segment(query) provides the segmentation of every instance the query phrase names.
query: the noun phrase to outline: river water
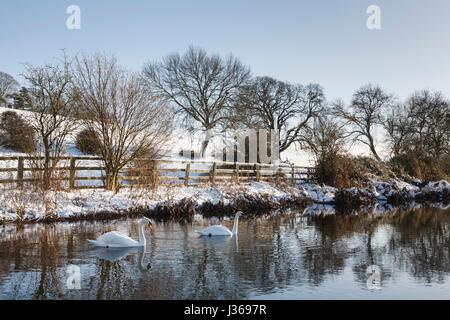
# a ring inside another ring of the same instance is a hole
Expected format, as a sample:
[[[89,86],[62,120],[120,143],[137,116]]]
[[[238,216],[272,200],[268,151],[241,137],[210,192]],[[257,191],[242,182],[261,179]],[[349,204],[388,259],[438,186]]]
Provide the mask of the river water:
[[[211,221],[198,219],[191,224],[156,223],[154,232],[146,231],[148,241],[145,250],[95,249],[86,241],[108,231],[117,230],[129,233],[133,238],[138,239],[137,219],[106,221],[26,225],[22,227],[12,225],[0,226],[0,299],[450,299],[450,209],[421,208],[402,210],[376,215],[364,213],[348,215],[306,215],[299,212],[293,212],[241,219],[237,238],[199,238],[195,231],[207,226]],[[226,219],[219,222],[231,228],[232,220]]]

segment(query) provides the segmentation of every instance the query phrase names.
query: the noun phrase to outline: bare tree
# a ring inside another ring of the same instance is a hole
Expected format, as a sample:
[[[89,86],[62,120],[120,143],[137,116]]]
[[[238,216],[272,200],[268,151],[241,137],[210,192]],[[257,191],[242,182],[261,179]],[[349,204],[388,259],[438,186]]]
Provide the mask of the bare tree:
[[[369,84],[358,89],[353,96],[351,104],[347,109],[342,101],[337,101],[334,105],[334,114],[345,121],[350,129],[349,133],[352,135],[355,142],[359,142],[369,147],[370,151],[377,160],[381,160],[376,150],[374,136],[374,128],[381,123],[381,114],[383,110],[391,105],[394,99],[392,95],[385,93],[380,87]]]
[[[162,97],[173,104],[177,113],[186,118],[195,120],[206,134],[222,123],[227,118],[227,110],[233,103],[241,86],[250,78],[250,71],[237,59],[230,55],[228,58],[224,59],[218,55],[208,56],[204,50],[198,48],[190,47],[184,55],[174,54],[168,56],[158,63],[149,63],[144,68],[144,75],[149,88],[157,95]],[[208,145],[208,138],[202,143],[202,156],[204,156]]]
[[[348,136],[344,129],[344,124],[339,122],[334,118],[325,113],[322,116],[315,118],[312,126],[305,136],[306,148],[310,150],[314,156],[316,169],[315,175],[318,182],[339,185],[338,178],[340,175],[339,163],[340,163],[339,159],[345,152],[346,141]]]
[[[448,153],[450,149],[450,103],[440,92],[422,91],[413,93],[404,104],[394,106],[384,120],[384,125],[387,131],[390,144],[394,155],[398,156],[399,154],[411,151],[429,155],[438,158],[445,153]]]
[[[316,84],[310,84],[306,86],[294,85],[268,77],[257,77],[248,85],[243,88],[240,95],[234,111],[235,116],[232,119],[232,125],[241,124],[248,127],[259,128],[263,128],[269,130],[277,130],[279,137],[279,148],[280,152],[284,151],[294,143],[305,143],[305,134],[312,123],[313,119],[319,115],[323,110],[325,103],[325,98],[321,87]]]
[[[158,156],[163,145],[169,137],[171,126],[171,118],[165,105],[147,89],[142,80],[142,76],[121,69],[114,58],[97,55],[89,57],[80,57],[76,59],[74,74],[80,105],[85,114],[84,121],[84,126],[98,135],[101,142],[100,153],[104,159],[106,179],[105,186],[107,190],[118,191],[119,187],[119,173],[126,166],[135,160],[142,157],[153,158]]]
[[[12,76],[6,73],[0,71],[0,107],[2,104],[6,104],[7,99],[13,95],[17,90],[19,84],[18,83]]]
[[[389,142],[391,150],[394,156],[398,156],[401,152],[407,149],[411,146],[414,129],[412,125],[413,120],[407,107],[403,104],[397,104],[392,106],[392,107],[384,118],[383,125],[386,131],[387,135],[387,141]]]
[[[324,159],[335,156],[343,152],[346,144],[347,135],[344,129],[344,125],[338,122],[327,114],[314,119],[314,122],[312,126],[305,135],[305,140],[307,148],[312,152],[317,160]]]
[[[71,134],[77,125],[72,84],[72,78],[70,72],[70,63],[65,56],[61,61],[41,67],[37,67],[30,65],[26,65],[23,76],[28,83],[28,92],[31,105],[32,117],[31,124],[36,132],[39,143],[37,151],[43,154],[43,165],[42,186],[44,190],[50,189],[52,176],[59,161],[59,159],[64,149],[66,137]]]
[[[416,147],[420,147],[431,155],[439,157],[444,153],[449,153],[450,137],[450,102],[439,92],[431,92],[423,89],[423,91],[414,93],[406,102],[406,107],[409,111],[411,119],[410,127],[414,134],[414,143]]]

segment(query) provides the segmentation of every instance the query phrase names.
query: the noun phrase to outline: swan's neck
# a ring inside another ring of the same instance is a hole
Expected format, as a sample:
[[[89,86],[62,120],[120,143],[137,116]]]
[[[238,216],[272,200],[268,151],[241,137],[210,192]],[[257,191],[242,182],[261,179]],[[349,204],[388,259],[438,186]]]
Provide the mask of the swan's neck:
[[[146,241],[146,240],[144,232],[144,226],[145,226],[144,224],[140,224],[139,229],[139,243],[144,245],[145,247]]]
[[[239,215],[236,215],[234,221],[233,227],[232,230],[232,234],[235,235],[237,234],[238,230],[238,225]]]

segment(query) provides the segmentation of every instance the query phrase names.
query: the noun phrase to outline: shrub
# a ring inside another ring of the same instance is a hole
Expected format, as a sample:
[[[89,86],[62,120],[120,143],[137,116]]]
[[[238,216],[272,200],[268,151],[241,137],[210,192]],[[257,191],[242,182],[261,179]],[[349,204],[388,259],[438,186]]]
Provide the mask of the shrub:
[[[77,134],[75,144],[77,149],[86,154],[100,155],[101,146],[101,142],[99,137],[95,131],[90,129],[84,129]]]
[[[0,138],[0,144],[7,148],[20,152],[29,153],[35,151],[35,134],[33,128],[19,115],[15,112],[11,111],[7,111],[2,114],[0,120],[0,129],[1,133]]]
[[[316,166],[316,179],[318,183],[322,183],[339,188],[347,188],[355,185],[360,178],[356,172],[355,165],[353,160],[350,156],[344,155],[335,155],[318,159]]]
[[[440,167],[444,174],[445,174],[444,179],[449,180],[450,180],[450,154],[444,154],[440,159]]]
[[[326,184],[338,188],[360,187],[364,187],[370,179],[376,176],[384,180],[397,177],[395,174],[387,164],[369,157],[362,157],[364,156],[355,157],[345,154],[337,154],[318,160],[316,164],[316,178],[317,182]]]
[[[411,152],[401,154],[392,158],[389,162],[397,174],[407,174],[423,180],[433,180],[449,179],[450,175],[450,167],[449,163],[450,159],[450,155],[444,155],[439,158],[431,156],[424,152],[414,151],[409,151]]]

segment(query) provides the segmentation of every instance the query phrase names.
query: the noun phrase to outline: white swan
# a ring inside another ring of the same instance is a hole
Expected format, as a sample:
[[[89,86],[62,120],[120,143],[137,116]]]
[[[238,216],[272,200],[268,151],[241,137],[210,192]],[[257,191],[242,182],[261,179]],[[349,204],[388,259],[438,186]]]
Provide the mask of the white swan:
[[[230,236],[237,235],[238,229],[238,222],[239,218],[242,213],[241,211],[238,211],[235,216],[232,231],[231,231],[227,228],[225,226],[219,225],[214,225],[206,228],[200,231],[195,231],[201,235],[199,236]]]
[[[146,245],[146,240],[144,232],[144,228],[147,224],[151,230],[152,228],[152,224],[150,219],[143,217],[139,222],[139,242],[122,233],[115,231],[108,232],[100,236],[95,240],[87,240],[92,244],[97,247],[116,248],[137,247],[141,247]]]

